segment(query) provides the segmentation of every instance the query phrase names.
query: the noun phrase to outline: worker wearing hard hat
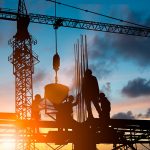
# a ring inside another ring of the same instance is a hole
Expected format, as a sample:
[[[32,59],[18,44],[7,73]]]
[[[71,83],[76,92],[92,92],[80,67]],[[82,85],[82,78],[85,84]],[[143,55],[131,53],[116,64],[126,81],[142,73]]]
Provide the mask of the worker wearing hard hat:
[[[32,110],[31,115],[32,119],[37,121],[40,120],[41,116],[40,115],[40,109],[41,111],[40,104],[42,99],[40,95],[41,94],[37,94],[36,93],[35,98],[32,103]]]
[[[101,103],[101,108],[102,112],[100,117],[103,121],[104,123],[108,123],[110,119],[111,104],[109,100],[107,98],[104,93],[100,93],[99,96],[100,100],[99,98],[100,105]]]
[[[65,101],[62,103],[55,105],[54,106],[58,112],[57,111],[56,117],[56,121],[60,124],[62,123],[67,125],[68,124],[72,124],[76,121],[73,119],[73,107],[77,105],[79,101],[78,98],[75,102],[74,96],[70,95],[71,96],[66,97]]]
[[[41,110],[40,105],[42,99],[41,98],[40,94],[36,94],[35,97],[34,101],[33,99],[31,110],[32,110],[31,115],[32,120],[36,121],[35,122],[34,124],[35,130],[35,132],[39,133],[39,127],[37,122],[41,119],[40,110]]]
[[[101,111],[101,109],[99,105],[99,89],[98,82],[96,77],[92,75],[92,71],[89,69],[87,69],[84,76],[82,84],[82,90],[83,98],[85,99],[86,107],[87,105],[88,117],[89,119],[93,118],[92,110],[91,105],[91,103],[92,101],[100,117]]]

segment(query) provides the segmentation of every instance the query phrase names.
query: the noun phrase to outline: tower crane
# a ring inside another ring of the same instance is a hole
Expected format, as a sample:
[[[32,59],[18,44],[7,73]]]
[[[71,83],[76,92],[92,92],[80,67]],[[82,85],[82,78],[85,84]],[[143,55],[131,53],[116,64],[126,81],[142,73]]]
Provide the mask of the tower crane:
[[[13,37],[13,38],[9,40],[9,44],[11,45],[13,49],[13,53],[9,56],[8,60],[13,64],[13,73],[15,76],[15,97],[16,105],[15,107],[18,121],[19,120],[30,120],[31,118],[31,106],[33,98],[32,77],[32,75],[34,71],[34,66],[38,61],[39,63],[38,57],[32,50],[32,44],[34,45],[38,42],[32,38],[28,31],[28,27],[30,20],[29,16],[28,15],[24,0],[19,0],[18,6],[18,10],[16,18],[17,24],[17,32]],[[23,140],[21,144],[20,143],[19,138],[16,142],[16,150],[23,149],[34,149],[34,144],[32,145],[33,142]],[[25,130],[19,129],[17,131],[17,135],[22,135],[22,133],[26,133],[26,136],[30,136],[32,132],[32,129],[28,128],[23,129]]]
[[[108,23],[89,21],[69,18],[60,17],[44,15],[40,14],[27,13],[27,11],[24,0],[19,0],[18,7],[18,11],[13,11],[10,9],[0,8],[0,19],[11,21],[17,21],[17,32],[13,38],[9,40],[9,44],[13,47],[13,53],[9,56],[9,60],[13,65],[13,72],[15,76],[15,80],[16,90],[15,94],[16,106],[16,112],[18,120],[31,120],[31,103],[33,98],[32,79],[32,75],[34,72],[34,64],[39,63],[38,56],[32,50],[32,44],[34,45],[38,42],[32,38],[28,31],[28,26],[30,22],[33,23],[43,24],[50,25],[54,26],[56,28],[60,27],[73,28],[89,30],[106,32],[137,36],[146,37],[150,37],[150,29],[142,27],[134,26],[121,25]],[[32,140],[20,142],[18,139],[16,147],[17,150],[23,149],[21,150],[30,150],[35,149],[34,143],[34,139]],[[31,137],[33,132],[31,128],[27,127],[23,131],[16,133],[21,135],[25,132],[26,137]],[[31,139],[33,138],[28,138]]]

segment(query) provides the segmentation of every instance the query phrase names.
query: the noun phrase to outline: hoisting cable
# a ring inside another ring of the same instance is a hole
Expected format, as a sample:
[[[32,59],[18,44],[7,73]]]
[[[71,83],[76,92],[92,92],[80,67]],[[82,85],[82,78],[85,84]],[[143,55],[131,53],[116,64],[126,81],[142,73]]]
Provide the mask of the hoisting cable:
[[[59,4],[60,5],[61,5],[75,9],[86,12],[97,15],[105,17],[111,19],[121,22],[122,22],[133,25],[144,28],[150,29],[150,27],[143,25],[135,23],[125,20],[116,18],[117,17],[114,17],[103,14],[89,10],[85,9],[70,5],[59,2],[56,2],[56,0],[55,1],[53,0],[45,0],[48,1]]]
[[[58,81],[58,77],[57,73],[59,69],[60,63],[60,58],[58,54],[57,41],[57,30],[58,28],[56,18],[56,2],[55,4],[55,21],[54,25],[55,35],[55,55],[53,57],[53,68],[55,71],[55,83],[59,82]]]
[[[57,7],[55,2],[55,22],[54,26],[55,32],[55,42],[56,54],[57,52],[57,29],[58,29],[56,25],[56,7]],[[55,1],[56,3],[56,0]]]

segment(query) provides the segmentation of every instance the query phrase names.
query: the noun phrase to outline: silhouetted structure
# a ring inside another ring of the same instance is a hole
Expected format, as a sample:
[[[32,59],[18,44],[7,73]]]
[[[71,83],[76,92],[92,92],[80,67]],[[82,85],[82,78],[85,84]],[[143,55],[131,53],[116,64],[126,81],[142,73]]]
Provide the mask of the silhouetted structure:
[[[111,103],[110,102],[107,98],[107,96],[106,98],[104,93],[100,93],[99,96],[100,99],[99,99],[101,106],[101,111],[102,109],[100,117],[103,125],[103,129],[104,128],[108,127],[108,124],[110,120]]]
[[[30,120],[31,118],[31,105],[33,97],[32,79],[32,75],[34,72],[34,64],[40,61],[38,61],[38,57],[35,53],[34,55],[32,49],[32,44],[36,44],[37,42],[38,41],[32,39],[32,37],[29,33],[28,31],[28,27],[30,20],[29,16],[27,15],[27,11],[24,0],[19,0],[18,6],[17,25],[17,32],[13,38],[9,41],[9,43],[13,48],[13,52],[9,58],[8,57],[9,61],[13,64],[13,73],[15,76],[15,87],[16,87],[15,91],[16,109],[17,119],[20,120]],[[20,144],[20,142],[17,138],[16,143],[16,150],[17,150],[23,149],[30,150],[34,149],[34,142],[29,140],[30,141],[24,140],[23,144]],[[32,136],[28,133],[33,133],[32,129],[28,128],[24,129],[17,129],[18,135],[22,134],[25,132],[28,134],[25,136]]]
[[[1,124],[4,124],[3,129],[5,124],[14,124],[13,129],[16,130],[16,124],[23,132],[18,133],[18,143],[17,149],[21,149],[26,150],[30,149],[35,149],[35,147],[32,147],[31,141],[39,143],[39,142],[50,143],[57,143],[57,140],[62,140],[63,145],[70,142],[75,144],[75,150],[85,149],[87,150],[89,148],[93,150],[96,149],[96,144],[101,143],[111,143],[115,144],[114,149],[118,149],[125,146],[134,150],[138,148],[132,146],[137,143],[143,144],[144,143],[150,143],[149,138],[150,140],[150,122],[141,120],[110,120],[109,129],[107,134],[101,133],[100,119],[93,119],[92,125],[86,122],[82,124],[79,123],[77,128],[73,128],[70,125],[71,132],[65,132],[65,134],[55,131],[50,131],[46,137],[44,133],[40,135],[33,134],[31,129],[34,122],[31,121],[31,102],[33,93],[32,84],[33,64],[38,61],[38,56],[32,53],[32,44],[36,44],[36,43],[29,34],[27,30],[28,24],[31,19],[31,22],[45,24],[49,25],[53,25],[57,22],[59,22],[59,26],[99,31],[115,33],[131,35],[137,36],[150,37],[150,32],[148,28],[143,28],[136,26],[128,26],[96,22],[65,18],[34,14],[27,15],[27,12],[25,7],[24,0],[19,0],[18,13],[9,11],[6,9],[0,9],[0,19],[10,20],[17,21],[17,33],[14,37],[10,42],[13,48],[13,54],[9,57],[9,61],[14,64],[14,74],[16,77],[16,110],[17,116],[19,120],[0,120]],[[61,126],[55,122],[48,122],[40,121],[39,123],[40,127],[51,128],[57,128]],[[81,72],[82,76],[84,75],[85,67],[83,61],[82,61],[77,68],[77,75]],[[79,112],[84,114],[83,105],[79,105]],[[81,57],[81,61],[84,60],[84,53]],[[75,62],[79,63],[77,58]],[[64,124],[62,121],[62,128]],[[108,138],[108,132],[110,136]],[[121,144],[118,147],[117,144]],[[81,64],[81,68],[79,67]],[[80,80],[78,80],[81,84]]]
[[[77,110],[77,121],[80,122],[84,122],[87,118],[87,111],[85,101],[83,97],[82,90],[82,82],[85,72],[85,71],[88,67],[88,60],[87,43],[87,38],[85,34],[85,36],[81,35],[80,38],[81,39],[76,41],[78,42],[75,44],[74,45],[75,64],[75,81],[76,97],[80,98],[79,99],[79,102],[76,108]]]
[[[95,76],[92,75],[92,71],[89,69],[87,69],[84,76],[82,86],[83,97],[85,98],[85,102],[87,107],[88,114],[88,118],[93,118],[93,116],[91,107],[91,103],[92,101],[96,109],[99,114],[100,117],[101,113],[101,110],[99,104],[99,89],[98,82]]]
[[[96,141],[95,126],[94,128],[90,126],[87,122],[87,125],[85,121],[84,123],[81,123],[76,126],[73,130],[74,130],[73,137],[72,139],[74,144],[74,150],[96,150]]]

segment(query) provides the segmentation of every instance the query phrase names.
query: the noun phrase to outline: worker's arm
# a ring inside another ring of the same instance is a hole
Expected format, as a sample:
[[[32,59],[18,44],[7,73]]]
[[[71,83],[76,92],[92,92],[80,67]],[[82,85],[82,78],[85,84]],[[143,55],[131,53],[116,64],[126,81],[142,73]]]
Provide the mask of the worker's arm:
[[[81,99],[77,98],[76,102],[72,103],[72,106],[76,106],[79,102],[79,100]]]

